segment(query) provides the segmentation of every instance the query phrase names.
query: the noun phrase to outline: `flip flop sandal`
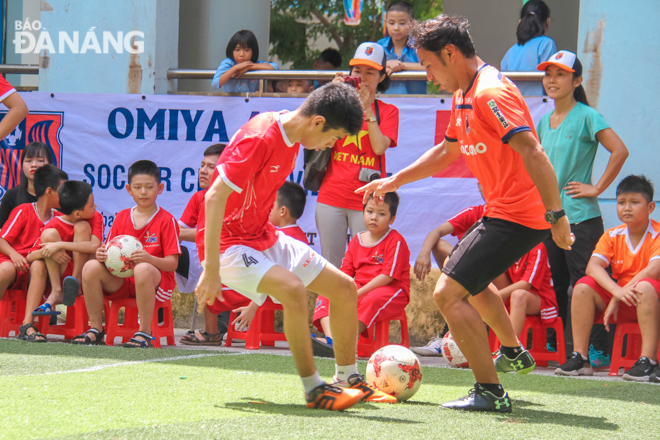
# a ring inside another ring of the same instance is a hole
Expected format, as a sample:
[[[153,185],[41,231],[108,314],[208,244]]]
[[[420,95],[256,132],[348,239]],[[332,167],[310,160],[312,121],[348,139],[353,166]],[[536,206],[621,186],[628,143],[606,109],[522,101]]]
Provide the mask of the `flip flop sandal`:
[[[34,324],[31,323],[22,325],[19,329],[19,334],[16,339],[24,340],[30,342],[34,342],[41,343],[48,342],[45,335],[39,332],[37,328]],[[31,328],[36,331],[28,335],[27,330]]]
[[[103,340],[105,336],[105,332],[103,330],[99,331],[99,330],[95,328],[91,328],[84,333],[75,337],[71,342],[72,344],[77,345],[105,345]],[[95,334],[95,340],[93,340],[88,336],[89,332]]]
[[[184,345],[211,346],[218,346],[222,344],[222,333],[211,334],[204,330],[200,330],[200,334],[204,337],[205,340],[200,340],[195,334],[185,337],[180,340],[180,343]]]
[[[62,313],[59,311],[53,310],[52,306],[48,303],[44,303],[32,312],[32,316],[50,316],[59,315]]]
[[[122,347],[129,348],[153,348],[152,341],[156,338],[141,331],[135,333],[133,338],[129,339],[129,341],[123,344],[122,343]],[[145,340],[136,339],[137,336],[144,338]]]
[[[73,306],[78,296],[80,284],[76,278],[71,276],[67,276],[63,281],[63,304],[68,307]]]

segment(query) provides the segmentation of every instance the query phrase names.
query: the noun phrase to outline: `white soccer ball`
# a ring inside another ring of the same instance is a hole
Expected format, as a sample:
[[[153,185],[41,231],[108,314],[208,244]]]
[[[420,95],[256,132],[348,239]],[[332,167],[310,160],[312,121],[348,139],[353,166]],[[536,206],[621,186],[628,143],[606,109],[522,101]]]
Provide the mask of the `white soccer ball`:
[[[134,251],[143,248],[142,244],[135,237],[127,235],[120,235],[111,239],[107,245],[107,256],[105,264],[109,271],[115,276],[122,278],[133,277],[135,264],[131,259],[131,256]]]
[[[459,368],[469,368],[468,362],[455,341],[452,336],[450,332],[447,332],[442,341],[442,348],[441,348],[443,357],[445,358],[452,367]]]
[[[418,390],[422,382],[422,368],[417,358],[413,352],[403,346],[395,345],[388,345],[375,352],[371,357],[368,363],[366,371],[366,379],[369,384],[390,395],[396,397],[398,401],[405,401],[411,398]]]

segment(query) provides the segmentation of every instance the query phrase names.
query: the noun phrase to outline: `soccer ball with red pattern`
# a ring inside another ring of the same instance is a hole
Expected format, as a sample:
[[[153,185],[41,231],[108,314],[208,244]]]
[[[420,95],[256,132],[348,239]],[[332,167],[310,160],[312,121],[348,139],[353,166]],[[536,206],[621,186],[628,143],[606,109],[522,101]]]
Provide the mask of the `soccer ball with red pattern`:
[[[442,355],[448,362],[452,367],[459,368],[469,368],[468,362],[455,341],[452,336],[450,332],[447,332],[445,336],[443,337],[441,347]]]
[[[413,352],[403,346],[395,345],[388,345],[375,352],[371,357],[368,363],[366,371],[366,379],[368,383],[382,391],[397,398],[398,401],[405,401],[409,399],[417,392],[421,385],[422,381],[422,368],[417,358]]]
[[[133,276],[135,264],[130,258],[134,250],[143,249],[142,243],[134,237],[127,235],[121,235],[113,238],[109,241],[106,248],[107,256],[105,264],[109,271],[115,276],[122,278],[127,278]]]

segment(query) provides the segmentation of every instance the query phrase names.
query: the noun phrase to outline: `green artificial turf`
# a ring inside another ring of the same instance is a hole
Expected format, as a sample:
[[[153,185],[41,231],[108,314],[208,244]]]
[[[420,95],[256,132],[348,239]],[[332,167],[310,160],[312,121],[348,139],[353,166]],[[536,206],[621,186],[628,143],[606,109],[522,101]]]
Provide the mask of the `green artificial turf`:
[[[0,439],[73,438],[107,439],[288,438],[370,438],[441,439],[501,438],[548,439],[653,438],[660,430],[660,388],[656,385],[508,374],[501,378],[514,403],[513,414],[467,413],[441,409],[438,404],[463,396],[472,385],[473,377],[470,371],[425,367],[422,387],[409,403],[392,405],[364,403],[342,413],[305,409],[301,385],[290,356],[167,349],[157,350],[124,349],[116,347],[82,347],[59,343],[39,344],[0,339]],[[332,360],[316,360],[322,377],[329,379],[335,370]]]

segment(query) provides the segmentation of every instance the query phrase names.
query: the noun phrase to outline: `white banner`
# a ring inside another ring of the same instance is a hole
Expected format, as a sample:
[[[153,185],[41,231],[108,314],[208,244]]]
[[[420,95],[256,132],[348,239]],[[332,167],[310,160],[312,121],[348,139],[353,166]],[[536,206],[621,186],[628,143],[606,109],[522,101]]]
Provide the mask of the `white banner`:
[[[125,188],[128,168],[135,160],[152,159],[160,168],[165,190],[158,200],[158,204],[178,218],[190,198],[198,188],[198,170],[204,150],[213,143],[227,142],[239,128],[257,113],[296,108],[303,102],[303,98],[257,98],[167,95],[97,95],[34,93],[20,93],[30,109],[30,115],[2,143],[0,184],[3,192],[16,183],[20,153],[29,142],[37,140],[48,144],[61,167],[74,179],[85,180],[93,186],[96,203],[108,226],[112,224],[116,212],[135,205]],[[401,202],[394,228],[401,232],[408,242],[413,263],[427,233],[464,208],[483,203],[477,189],[477,182],[469,173],[464,162],[455,164],[441,176],[410,184],[400,190]],[[449,117],[451,99],[415,98],[383,98],[385,102],[396,105],[400,111],[398,146],[387,152],[388,173],[396,172],[410,164],[443,137]],[[311,246],[321,252],[315,221],[316,194],[308,192],[307,206],[299,224],[308,235]],[[552,107],[552,102],[544,102],[543,98],[529,98],[527,102],[536,121]],[[300,183],[303,172],[301,153],[291,179]]]

